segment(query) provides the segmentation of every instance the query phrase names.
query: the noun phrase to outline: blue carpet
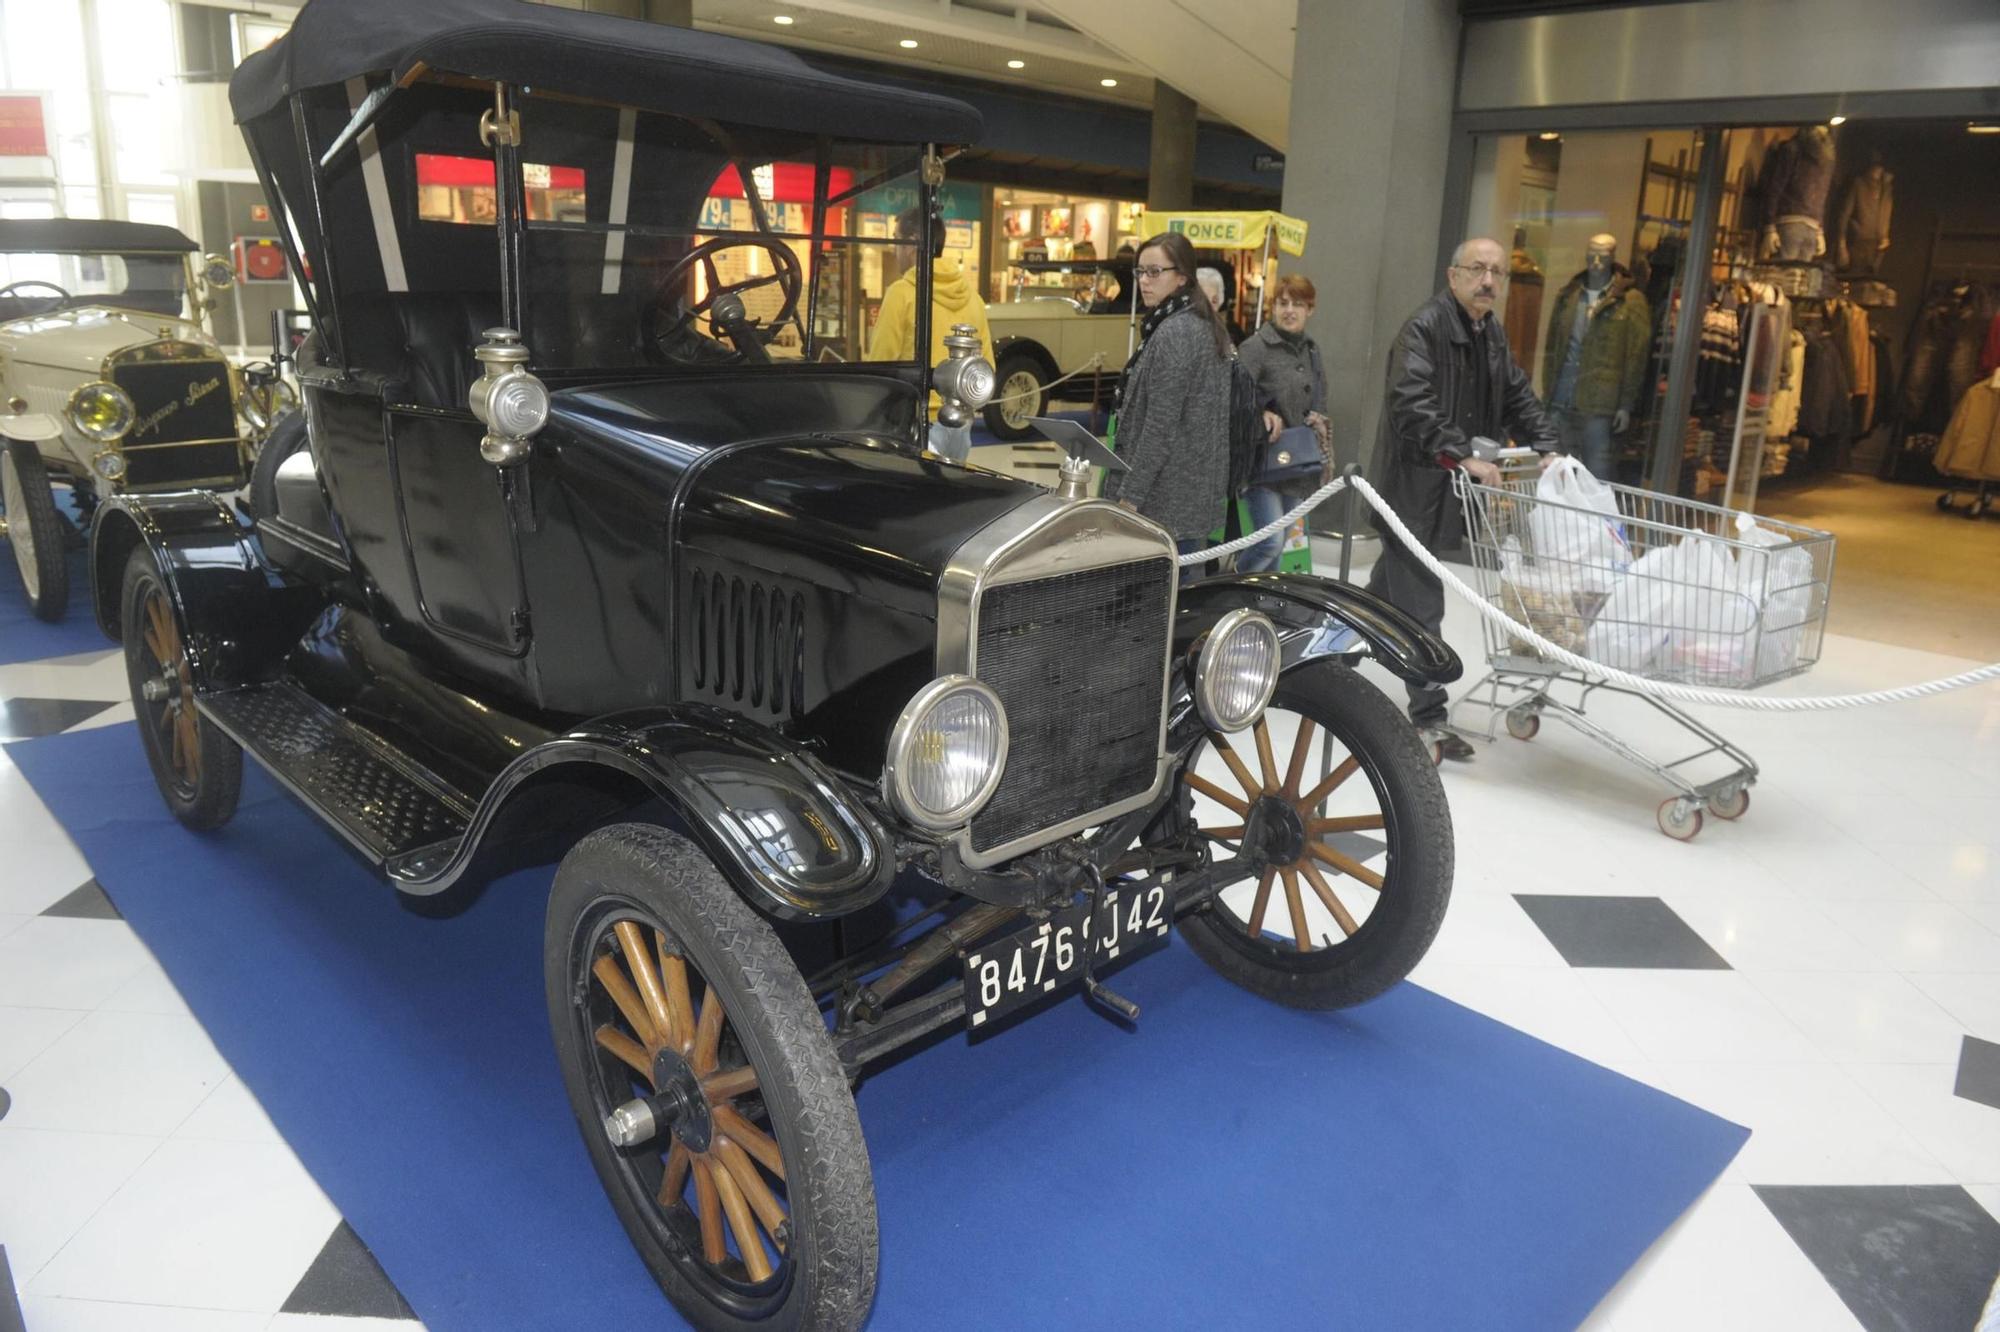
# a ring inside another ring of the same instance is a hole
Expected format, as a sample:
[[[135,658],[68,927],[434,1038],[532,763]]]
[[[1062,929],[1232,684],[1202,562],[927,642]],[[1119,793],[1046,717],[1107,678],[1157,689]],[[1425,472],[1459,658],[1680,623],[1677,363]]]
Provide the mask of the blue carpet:
[[[88,572],[88,550],[80,547],[67,552],[70,587],[69,608],[63,620],[52,624],[39,619],[29,610],[13,547],[0,540],[0,665],[32,660],[106,650],[114,646],[96,626]],[[60,511],[74,522],[76,515],[67,486],[56,487]]]
[[[1558,1328],[1574,1326],[1739,1150],[1747,1131],[1408,985],[1349,1014],[1299,1014],[1262,1003],[1211,975],[1178,941],[1120,972],[1118,986],[1147,1009],[1136,1034],[1071,1001],[970,1047],[957,1036],[867,1080],[858,1096],[879,1186],[883,1265],[872,1328]],[[432,1331],[673,1325],[602,1197],[567,1108],[547,1036],[540,972],[543,869],[498,882],[470,912],[450,922],[414,918],[314,820],[252,769],[241,814],[218,835],[194,836],[170,822],[154,792],[129,724],[16,744],[9,752],[78,843],[101,884],[162,961],[227,1058]]]

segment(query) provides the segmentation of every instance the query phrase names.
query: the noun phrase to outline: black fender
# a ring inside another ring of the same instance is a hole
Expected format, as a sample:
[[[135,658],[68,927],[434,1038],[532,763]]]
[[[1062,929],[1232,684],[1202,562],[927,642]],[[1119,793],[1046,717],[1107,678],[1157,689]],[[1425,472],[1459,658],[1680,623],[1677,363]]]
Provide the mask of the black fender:
[[[265,678],[326,605],[323,591],[290,583],[262,557],[249,528],[240,522],[222,497],[206,490],[149,495],[110,497],[99,506],[92,525],[90,575],[98,626],[114,642],[122,638],[122,579],[132,550],[144,544],[161,571],[188,654],[196,688],[205,692],[233,688]]]
[[[866,906],[885,894],[897,872],[894,838],[850,787],[803,748],[768,728],[708,704],[687,704],[615,714],[591,720],[528,750],[501,772],[482,798],[464,836],[450,854],[425,859],[422,852],[388,866],[400,890],[419,896],[444,892],[477,864],[488,845],[576,829],[554,827],[575,804],[551,798],[555,791],[611,781],[626,790],[626,807],[639,788],[670,806],[719,868],[753,905],[778,918],[794,920],[839,916]]]
[[[1183,660],[1197,638],[1228,612],[1245,607],[1264,613],[1275,622],[1285,642],[1285,669],[1326,655],[1351,655],[1364,650],[1392,672],[1408,681],[1447,684],[1463,676],[1463,662],[1449,645],[1404,612],[1375,595],[1338,580],[1299,574],[1255,573],[1202,580],[1180,591],[1174,637],[1176,660]]]

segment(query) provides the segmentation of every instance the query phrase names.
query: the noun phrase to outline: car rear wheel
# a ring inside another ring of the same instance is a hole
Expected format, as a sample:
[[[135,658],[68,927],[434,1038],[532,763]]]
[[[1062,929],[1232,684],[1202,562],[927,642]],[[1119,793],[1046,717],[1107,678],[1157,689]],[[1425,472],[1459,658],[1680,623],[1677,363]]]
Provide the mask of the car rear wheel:
[[[53,622],[62,618],[70,595],[63,528],[40,453],[33,441],[7,440],[0,452],[0,503],[4,503],[8,538],[31,611],[40,619]]]
[[[856,1328],[867,1315],[876,1283],[878,1232],[870,1163],[851,1092],[818,1010],[796,967],[769,926],[748,907],[693,843],[657,827],[626,823],[597,831],[576,844],[558,869],[547,915],[545,969],[551,1025],[571,1104],[599,1178],[634,1245],[668,1298],[701,1329]]]
[[[1030,418],[1047,414],[1049,376],[1038,358],[1024,352],[1013,351],[1001,354],[996,370],[995,399],[984,408],[984,420],[989,430],[999,439],[1013,441],[1029,439],[1035,434]]]
[[[234,815],[240,794],[243,758],[241,748],[196,709],[190,658],[167,590],[150,551],[142,544],[130,555],[123,580],[121,625],[127,673],[142,743],[162,797],[178,821],[199,831],[220,827]]]
[[[307,429],[303,413],[294,411],[279,420],[262,443],[251,474],[249,489],[250,508],[255,518],[277,517],[278,507],[276,488],[278,467],[288,458],[306,445]]]
[[[1329,1010],[1374,999],[1409,974],[1434,940],[1449,901],[1454,857],[1452,826],[1441,782],[1419,734],[1386,696],[1345,666],[1321,661],[1288,671],[1250,737],[1255,753],[1240,753],[1228,738],[1210,732],[1190,758],[1182,778],[1193,794],[1193,817],[1218,858],[1237,855],[1243,876],[1180,924],[1191,949],[1225,977],[1261,996],[1292,1007]]]

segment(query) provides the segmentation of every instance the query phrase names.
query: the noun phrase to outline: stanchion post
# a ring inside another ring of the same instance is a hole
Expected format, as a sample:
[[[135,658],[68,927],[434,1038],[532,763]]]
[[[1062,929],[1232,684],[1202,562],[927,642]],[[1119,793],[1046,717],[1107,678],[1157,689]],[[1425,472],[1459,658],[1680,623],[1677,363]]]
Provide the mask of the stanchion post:
[[[1341,582],[1348,582],[1350,577],[1352,546],[1357,506],[1360,498],[1354,482],[1359,470],[1358,464],[1350,463],[1343,468],[1342,475],[1348,484],[1342,494],[1343,506],[1341,553],[1339,575]]]

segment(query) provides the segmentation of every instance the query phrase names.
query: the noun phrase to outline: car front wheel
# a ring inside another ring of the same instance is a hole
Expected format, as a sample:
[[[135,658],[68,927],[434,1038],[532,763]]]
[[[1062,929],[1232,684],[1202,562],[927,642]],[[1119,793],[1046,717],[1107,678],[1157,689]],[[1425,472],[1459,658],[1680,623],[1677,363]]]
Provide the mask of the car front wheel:
[[[68,573],[62,526],[40,452],[32,441],[8,440],[0,451],[0,503],[4,503],[8,537],[31,611],[41,620],[61,620],[69,599]]]
[[[220,827],[234,815],[240,795],[243,759],[241,748],[196,709],[191,661],[166,586],[149,549],[141,544],[130,555],[122,585],[122,636],[128,679],[143,745],[157,785],[172,814],[184,825],[201,831]]]
[[[1001,353],[996,370],[995,398],[984,410],[984,420],[989,430],[999,439],[1010,441],[1030,439],[1035,432],[1030,420],[1036,415],[1047,415],[1049,378],[1040,362],[1032,355],[1017,351]]]
[[[1452,827],[1441,782],[1418,733],[1389,698],[1346,666],[1322,660],[1283,675],[1269,708],[1250,733],[1231,739],[1211,733],[1196,748],[1183,772],[1197,827],[1218,861],[1235,857],[1241,877],[1181,924],[1191,949],[1228,979],[1265,998],[1300,1009],[1348,1007],[1378,996],[1410,973],[1437,935],[1450,897],[1454,856]]]
[[[704,1329],[849,1329],[866,1318],[876,1283],[878,1233],[869,1157],[851,1093],[820,1014],[796,967],[769,926],[749,908],[693,843],[655,826],[628,824],[601,829],[576,844],[558,869],[547,915],[545,969],[551,1026],[570,1101],[601,1182],[634,1245],[667,1296],[696,1327]]]

